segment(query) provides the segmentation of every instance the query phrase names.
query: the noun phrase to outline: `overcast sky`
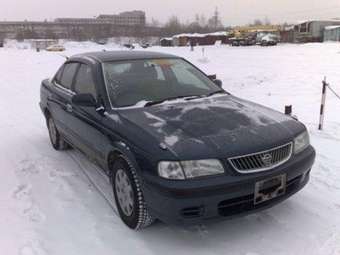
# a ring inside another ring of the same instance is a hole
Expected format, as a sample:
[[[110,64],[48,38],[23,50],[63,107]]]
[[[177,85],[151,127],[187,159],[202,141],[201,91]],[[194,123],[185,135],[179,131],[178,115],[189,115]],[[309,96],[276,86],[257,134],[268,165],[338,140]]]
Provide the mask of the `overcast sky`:
[[[127,10],[131,10],[138,9],[146,11],[147,19],[155,18],[164,23],[170,16],[176,14],[183,22],[193,20],[196,13],[203,14],[208,17],[213,14],[215,7],[219,9],[222,21],[224,25],[230,25],[245,24],[251,22],[255,19],[268,17],[273,22],[281,22],[286,21],[291,22],[313,18],[329,18],[340,17],[340,0],[233,0],[140,0],[136,1],[98,0],[93,1],[83,0],[0,0],[0,20],[38,20],[53,19],[57,17],[91,17],[101,14],[112,14]]]

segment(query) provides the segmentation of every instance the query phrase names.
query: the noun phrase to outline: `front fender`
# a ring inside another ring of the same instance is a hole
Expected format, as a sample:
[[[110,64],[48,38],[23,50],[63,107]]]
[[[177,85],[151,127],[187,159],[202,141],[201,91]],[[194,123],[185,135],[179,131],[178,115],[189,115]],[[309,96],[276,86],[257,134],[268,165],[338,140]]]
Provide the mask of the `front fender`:
[[[132,149],[125,143],[121,141],[115,141],[117,142],[113,142],[110,146],[107,146],[105,156],[106,154],[105,167],[105,171],[109,174],[111,173],[110,164],[110,157],[111,157],[116,154],[116,155],[120,154],[127,158],[133,165],[139,175],[141,174],[141,169],[138,164],[134,153]]]

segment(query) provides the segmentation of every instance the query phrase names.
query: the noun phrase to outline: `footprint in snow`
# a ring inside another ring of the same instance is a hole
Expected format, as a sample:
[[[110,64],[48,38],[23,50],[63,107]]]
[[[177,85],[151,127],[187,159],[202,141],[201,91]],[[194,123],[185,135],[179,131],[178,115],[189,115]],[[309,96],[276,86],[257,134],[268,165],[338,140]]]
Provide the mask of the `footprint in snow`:
[[[30,185],[22,184],[15,189],[13,193],[13,197],[18,200],[23,200],[28,198],[31,194],[31,187]]]
[[[56,178],[63,177],[65,177],[74,176],[75,174],[67,172],[67,171],[62,170],[58,169],[53,169],[55,170],[51,170],[48,175],[49,180],[53,182]]]
[[[29,220],[31,222],[37,223],[41,223],[45,221],[46,217],[44,213],[42,213],[40,209],[35,205],[32,205],[32,206],[28,208],[23,211],[24,216],[26,216]]]
[[[35,239],[35,241],[31,241],[29,242],[19,249],[19,255],[42,255],[46,254],[46,253],[42,247],[40,241],[36,241]]]
[[[19,172],[26,175],[37,174],[39,173],[39,169],[37,165],[31,160],[25,159],[21,161],[20,162]]]
[[[13,191],[12,196],[17,200],[21,202],[18,205],[22,215],[27,218],[28,218],[29,221],[39,223],[45,221],[46,217],[32,200],[31,197],[31,192],[32,188],[31,185],[21,184]]]

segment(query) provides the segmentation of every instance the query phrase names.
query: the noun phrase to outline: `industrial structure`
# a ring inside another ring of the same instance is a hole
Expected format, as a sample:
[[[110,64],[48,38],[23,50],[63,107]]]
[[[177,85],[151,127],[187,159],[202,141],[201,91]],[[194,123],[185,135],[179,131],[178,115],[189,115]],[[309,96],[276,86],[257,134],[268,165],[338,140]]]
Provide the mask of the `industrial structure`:
[[[292,33],[294,33],[293,40],[293,42],[298,42],[302,43],[309,42],[320,42],[324,41],[324,34],[326,27],[335,26],[340,26],[340,20],[338,19],[335,19],[331,20],[313,20],[301,22],[295,25],[294,25]]]

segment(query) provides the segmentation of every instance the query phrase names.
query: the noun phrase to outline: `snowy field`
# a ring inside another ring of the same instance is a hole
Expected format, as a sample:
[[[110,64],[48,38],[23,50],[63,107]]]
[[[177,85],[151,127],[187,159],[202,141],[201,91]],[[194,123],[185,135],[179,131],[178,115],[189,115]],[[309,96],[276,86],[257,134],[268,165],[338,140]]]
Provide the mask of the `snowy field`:
[[[187,58],[209,74],[217,74],[224,83],[224,88],[237,96],[251,100],[282,111],[285,104],[292,104],[294,113],[307,125],[311,135],[311,141],[318,153],[309,185],[299,193],[283,203],[266,211],[234,220],[186,228],[173,227],[158,223],[141,232],[134,232],[125,227],[117,216],[108,181],[97,168],[76,151],[56,152],[51,148],[43,117],[38,106],[41,79],[52,76],[64,60],[58,53],[40,52],[12,47],[0,49],[0,238],[0,255],[56,255],[163,254],[189,254],[284,255],[288,254],[329,255],[340,255],[340,100],[329,93],[327,98],[325,130],[321,133],[317,129],[321,92],[321,81],[325,75],[333,88],[340,93],[340,44],[325,44],[283,45],[265,48],[259,47],[236,48],[225,46],[206,47],[204,60],[200,47],[191,53],[188,48],[152,48],[152,50],[173,53]],[[63,54],[70,55],[86,51],[101,50],[105,47],[87,43],[68,43]],[[106,50],[117,49],[113,46],[105,46]]]

